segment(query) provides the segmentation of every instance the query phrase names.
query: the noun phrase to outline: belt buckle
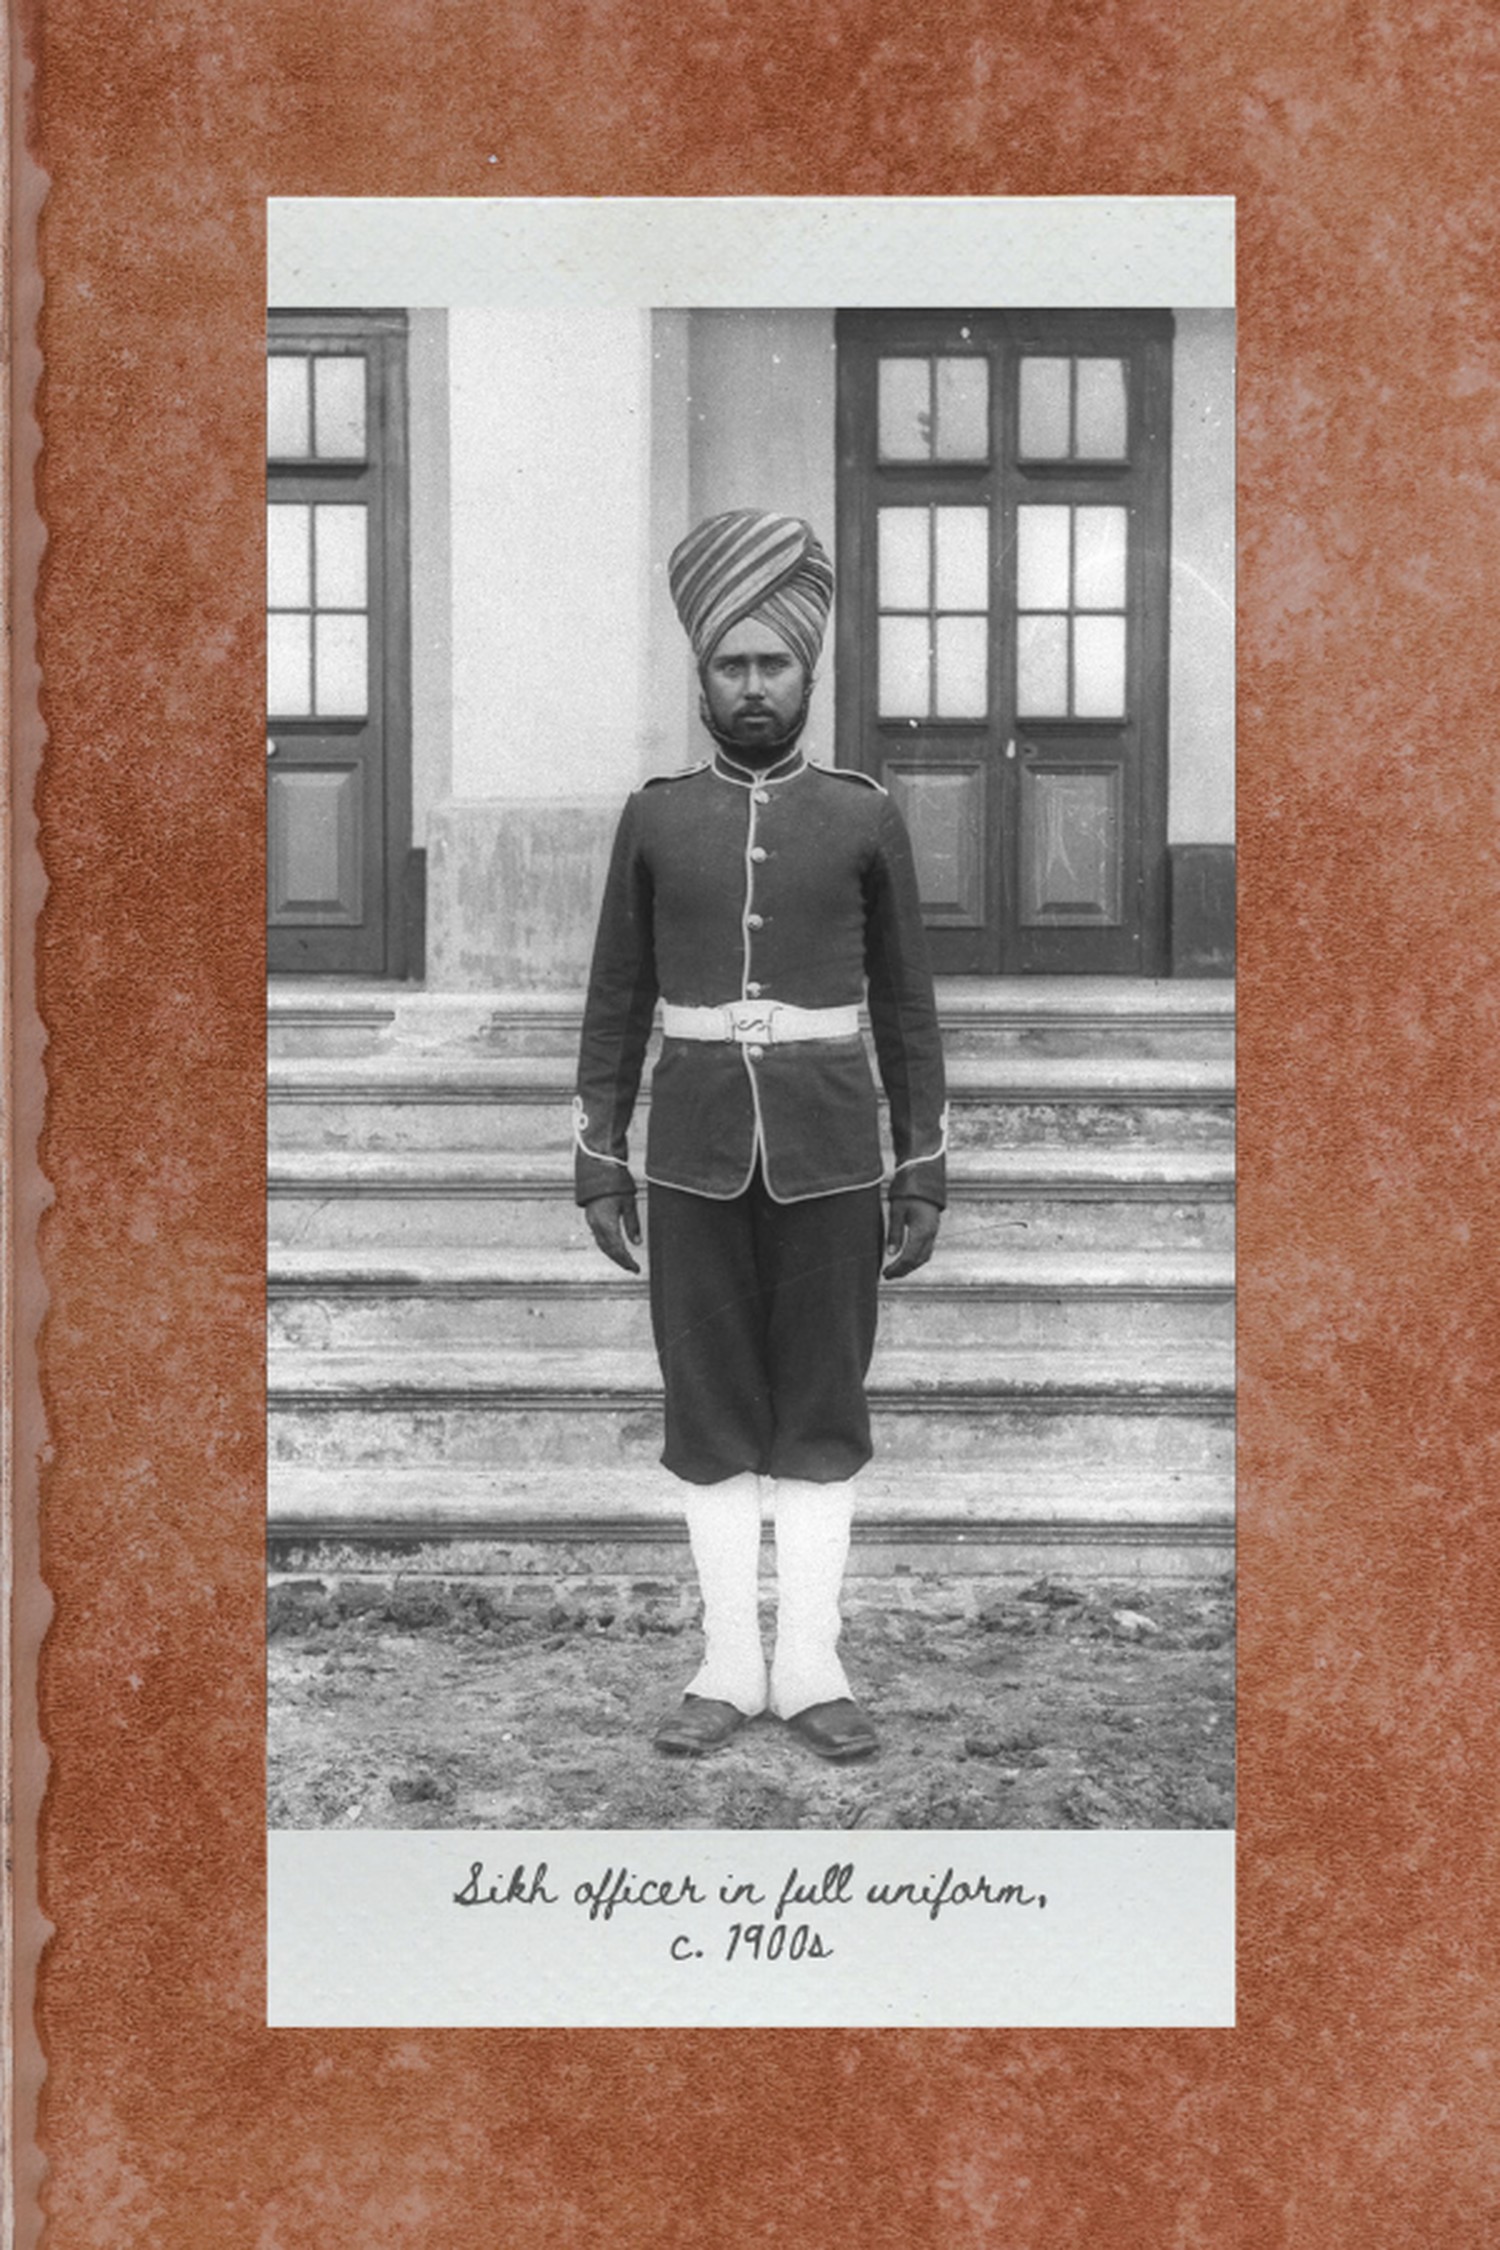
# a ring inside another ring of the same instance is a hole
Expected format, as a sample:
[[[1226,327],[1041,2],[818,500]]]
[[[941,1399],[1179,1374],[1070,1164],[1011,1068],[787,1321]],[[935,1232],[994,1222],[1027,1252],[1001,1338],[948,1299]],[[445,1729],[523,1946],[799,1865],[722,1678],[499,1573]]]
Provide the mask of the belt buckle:
[[[742,1001],[730,1004],[728,1011],[732,1037],[741,1043],[752,1042],[775,1043],[774,1019],[779,1010],[779,1003],[759,1003]]]

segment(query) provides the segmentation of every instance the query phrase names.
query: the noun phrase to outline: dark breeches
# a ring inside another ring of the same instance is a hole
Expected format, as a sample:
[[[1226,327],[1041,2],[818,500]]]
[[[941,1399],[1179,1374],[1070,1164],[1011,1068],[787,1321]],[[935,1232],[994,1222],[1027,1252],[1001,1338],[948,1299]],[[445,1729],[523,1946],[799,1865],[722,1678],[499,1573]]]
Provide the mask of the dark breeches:
[[[842,1482],[865,1464],[872,1451],[864,1383],[875,1339],[883,1230],[880,1190],[874,1186],[782,1205],[770,1199],[758,1170],[744,1194],[721,1201],[655,1185],[649,1189],[647,1228],[652,1323],[666,1394],[664,1466],[687,1482],[707,1486],[747,1471],[820,1483]]]

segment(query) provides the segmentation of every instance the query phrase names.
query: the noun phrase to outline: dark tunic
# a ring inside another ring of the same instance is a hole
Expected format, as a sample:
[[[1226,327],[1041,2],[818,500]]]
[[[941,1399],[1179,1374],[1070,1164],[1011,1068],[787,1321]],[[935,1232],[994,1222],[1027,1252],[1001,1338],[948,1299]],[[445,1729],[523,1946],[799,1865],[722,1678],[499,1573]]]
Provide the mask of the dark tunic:
[[[737,768],[720,752],[711,764],[646,784],[626,802],[603,900],[585,1013],[577,1090],[577,1201],[632,1189],[626,1142],[656,1001],[704,1007],[746,998],[817,1009],[858,1004],[866,996],[897,1162],[891,1190],[944,1204],[944,1068],[909,839],[889,795],[860,774],[811,766],[797,753],[761,777]],[[752,1047],[665,1038],[654,1075],[645,1169],[647,1180],[716,1199],[744,1193],[759,1159],[771,1199],[784,1203],[874,1184],[882,1177],[877,1100],[863,1044],[856,1038]]]

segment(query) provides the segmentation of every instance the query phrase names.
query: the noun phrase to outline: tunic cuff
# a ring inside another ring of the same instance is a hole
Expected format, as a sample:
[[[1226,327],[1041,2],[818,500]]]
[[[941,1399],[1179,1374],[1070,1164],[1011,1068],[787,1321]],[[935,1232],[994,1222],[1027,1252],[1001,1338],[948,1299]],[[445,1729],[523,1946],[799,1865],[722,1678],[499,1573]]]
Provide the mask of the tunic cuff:
[[[637,1192],[635,1181],[624,1158],[611,1155],[591,1145],[586,1135],[589,1119],[583,1100],[575,1096],[573,1107],[573,1130],[575,1153],[575,1200],[581,1206],[604,1195],[633,1195]]]
[[[575,1202],[581,1206],[606,1195],[633,1196],[638,1192],[635,1180],[627,1165],[580,1157],[575,1164]]]
[[[944,1157],[939,1156],[928,1159],[915,1160],[897,1169],[890,1182],[888,1192],[890,1198],[910,1197],[930,1202],[940,1209],[946,1208],[946,1165]]]

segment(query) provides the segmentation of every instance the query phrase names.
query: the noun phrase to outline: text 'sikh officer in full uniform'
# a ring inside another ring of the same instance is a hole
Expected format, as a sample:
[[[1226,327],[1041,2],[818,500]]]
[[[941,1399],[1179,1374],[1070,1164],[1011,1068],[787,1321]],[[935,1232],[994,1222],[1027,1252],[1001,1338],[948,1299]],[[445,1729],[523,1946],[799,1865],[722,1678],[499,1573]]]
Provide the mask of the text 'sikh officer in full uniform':
[[[930,1257],[945,1196],[943,1062],[909,840],[889,795],[865,775],[808,764],[799,746],[832,596],[832,568],[803,521],[744,509],[703,522],[670,557],[670,590],[697,660],[712,760],[646,784],[628,800],[615,843],[590,975],[575,1112],[578,1199],[603,1252],[633,1273],[640,1231],[626,1142],[656,1002],[663,1001],[663,1044],[653,1077],[647,1152],[651,1321],[665,1385],[665,1466],[680,1479],[703,1605],[705,1660],[655,1742],[680,1755],[714,1750],[767,1707],[822,1757],[867,1756],[877,1740],[836,1655],[856,1474],[872,1453],[864,1383],[875,1339],[878,1281],[908,1274]],[[768,1675],[757,1616],[761,1517],[767,1495],[774,1525],[778,1622]],[[885,1223],[877,1100],[857,1018],[866,995],[896,1156]]]

